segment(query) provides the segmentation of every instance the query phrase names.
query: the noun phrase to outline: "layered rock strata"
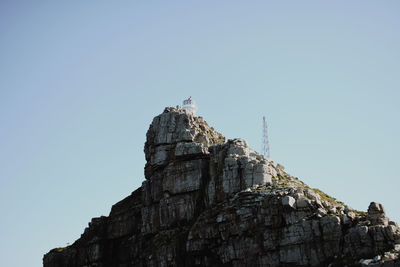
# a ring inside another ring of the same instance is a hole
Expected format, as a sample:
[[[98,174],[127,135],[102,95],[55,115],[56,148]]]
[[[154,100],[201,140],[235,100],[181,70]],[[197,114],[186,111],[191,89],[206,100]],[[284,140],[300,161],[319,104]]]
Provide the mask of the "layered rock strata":
[[[396,223],[389,221],[381,204],[372,202],[366,212],[356,211],[316,189],[312,189],[297,179],[286,173],[281,165],[276,165],[251,149],[245,141],[240,139],[227,140],[206,123],[203,119],[178,108],[166,108],[163,113],[155,117],[148,131],[144,150],[146,158],[145,179],[141,187],[126,198],[113,206],[109,215],[93,219],[78,240],[68,247],[53,249],[43,257],[44,267],[81,266],[276,266],[359,266],[363,265],[380,266],[399,266],[400,232]]]

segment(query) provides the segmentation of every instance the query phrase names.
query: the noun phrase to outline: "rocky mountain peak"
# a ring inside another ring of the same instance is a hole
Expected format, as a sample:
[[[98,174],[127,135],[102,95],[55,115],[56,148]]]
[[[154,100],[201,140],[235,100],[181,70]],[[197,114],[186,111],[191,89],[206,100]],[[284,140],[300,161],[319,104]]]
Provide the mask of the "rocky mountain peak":
[[[207,154],[209,146],[216,144],[225,142],[225,138],[211,127],[207,123],[202,117],[196,116],[182,108],[178,108],[166,107],[163,113],[154,118],[147,132],[144,150],[147,163],[145,169],[145,176],[148,180],[155,169],[166,165],[177,158],[187,155]]]
[[[378,266],[399,266],[400,232],[398,225],[388,219],[381,204],[372,201],[367,212],[357,211],[317,189],[311,188],[286,172],[283,166],[265,158],[250,148],[244,139],[226,140],[200,117],[179,108],[166,108],[163,113],[154,118],[149,128],[144,149],[146,159],[145,178],[141,187],[113,206],[109,215],[92,219],[82,236],[70,246],[52,250],[43,257],[44,267],[81,266],[345,266],[373,265]]]

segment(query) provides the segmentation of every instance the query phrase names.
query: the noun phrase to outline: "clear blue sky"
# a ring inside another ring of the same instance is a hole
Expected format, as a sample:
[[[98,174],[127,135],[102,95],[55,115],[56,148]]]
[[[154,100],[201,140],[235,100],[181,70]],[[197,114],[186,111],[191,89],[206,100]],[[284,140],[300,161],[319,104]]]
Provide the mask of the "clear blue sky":
[[[243,137],[256,151],[261,148],[263,114],[268,117],[272,159],[286,166],[289,172],[313,187],[319,188],[357,209],[366,210],[371,200],[383,203],[390,218],[400,222],[399,194],[400,68],[400,1],[89,1],[2,1],[0,5],[0,249],[0,266],[41,266],[42,255],[54,247],[64,246],[78,238],[92,217],[108,214],[112,205],[140,186],[143,180],[145,134],[153,117],[162,112],[165,106],[174,106],[190,95],[197,101],[200,115],[228,138]]]

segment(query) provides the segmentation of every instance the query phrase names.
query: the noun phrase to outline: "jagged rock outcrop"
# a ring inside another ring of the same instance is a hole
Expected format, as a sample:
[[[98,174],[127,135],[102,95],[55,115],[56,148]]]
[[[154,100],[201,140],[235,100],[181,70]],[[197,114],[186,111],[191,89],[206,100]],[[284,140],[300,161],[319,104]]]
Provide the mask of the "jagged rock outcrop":
[[[164,112],[154,119],[147,133],[147,139],[144,150],[146,158],[145,179],[141,187],[126,198],[113,206],[109,215],[93,219],[80,238],[68,247],[53,249],[43,257],[44,267],[81,266],[276,266],[359,266],[363,265],[380,266],[399,266],[400,232],[396,223],[389,221],[381,204],[372,202],[367,213],[354,210],[320,191],[309,187],[296,178],[286,173],[283,166],[266,159],[252,150],[244,140],[236,139],[225,141],[224,137],[207,124],[203,119],[178,108],[166,108]]]

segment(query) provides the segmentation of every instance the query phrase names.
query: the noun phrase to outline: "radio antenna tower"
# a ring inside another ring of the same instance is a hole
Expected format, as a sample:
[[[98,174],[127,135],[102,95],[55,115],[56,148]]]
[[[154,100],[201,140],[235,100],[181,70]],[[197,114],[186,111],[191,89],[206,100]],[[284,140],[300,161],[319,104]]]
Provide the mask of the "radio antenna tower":
[[[269,144],[268,133],[267,122],[265,116],[263,116],[263,133],[262,150],[262,155],[268,159],[270,159],[270,149]]]

